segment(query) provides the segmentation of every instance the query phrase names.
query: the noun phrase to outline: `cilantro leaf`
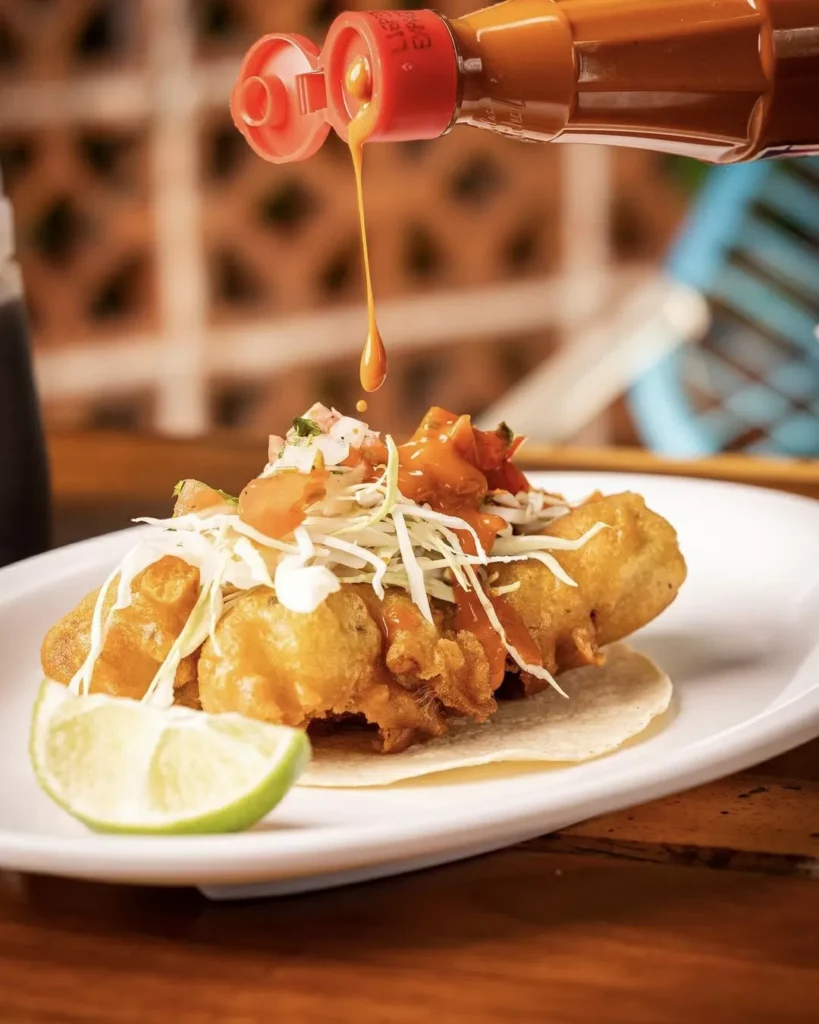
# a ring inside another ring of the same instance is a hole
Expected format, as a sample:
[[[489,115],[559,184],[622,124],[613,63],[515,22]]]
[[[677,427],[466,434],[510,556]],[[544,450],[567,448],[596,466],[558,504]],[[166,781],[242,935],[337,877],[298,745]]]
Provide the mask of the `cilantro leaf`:
[[[501,422],[496,430],[496,434],[508,447],[514,439],[515,435],[514,433],[505,422]]]
[[[297,416],[293,420],[292,426],[296,436],[301,437],[317,436],[322,434],[322,430],[315,422],[304,417]]]

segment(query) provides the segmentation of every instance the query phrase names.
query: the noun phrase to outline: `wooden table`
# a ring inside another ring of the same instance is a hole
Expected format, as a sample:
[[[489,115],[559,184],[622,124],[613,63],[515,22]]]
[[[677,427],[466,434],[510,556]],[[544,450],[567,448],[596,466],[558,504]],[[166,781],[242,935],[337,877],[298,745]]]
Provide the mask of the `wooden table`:
[[[212,905],[190,890],[139,890],[0,873],[0,1021],[17,1022],[282,1022],[373,1024],[377,1022],[551,1022],[555,1024],[734,1024],[784,1024],[819,1020],[819,741],[756,769],[691,792],[596,820],[469,862],[345,890],[253,904]],[[77,536],[164,503],[175,478],[192,474],[233,491],[258,470],[264,452],[240,438],[204,444],[76,435],[51,440],[58,520]],[[787,463],[768,465],[734,457],[697,464],[664,464],[639,452],[529,451],[527,462],[541,467],[659,471],[733,479],[819,496],[819,465]]]

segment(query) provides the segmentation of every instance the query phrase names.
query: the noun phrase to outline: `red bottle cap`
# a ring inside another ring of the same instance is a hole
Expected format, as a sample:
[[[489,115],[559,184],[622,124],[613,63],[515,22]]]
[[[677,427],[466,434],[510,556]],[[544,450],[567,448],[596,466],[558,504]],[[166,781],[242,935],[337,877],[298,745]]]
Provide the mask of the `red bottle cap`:
[[[458,70],[456,50],[448,27],[441,15],[427,9],[414,11],[348,12],[340,15],[331,25],[321,56],[325,74],[328,102],[328,118],[339,135],[346,140],[347,126],[361,105],[345,89],[345,77],[350,64],[358,57],[366,58],[371,78],[372,103],[378,108],[370,140],[418,140],[438,137],[447,130],[455,113],[458,95]]]
[[[257,154],[269,161],[279,163],[303,160],[314,154],[322,145],[329,131],[325,110],[324,79],[319,66],[319,48],[307,38],[299,35],[270,34],[259,39],[246,54],[231,96],[230,107],[234,123]]]
[[[231,97],[231,112],[236,125],[259,155],[274,162],[302,160],[314,154],[326,138],[330,124],[345,141],[348,126],[363,102],[370,102],[373,116],[369,141],[429,139],[442,135],[452,122],[458,100],[458,62],[454,44],[445,20],[431,10],[405,11],[348,12],[339,16],[331,26],[322,51],[302,36],[272,35],[259,40],[247,54]],[[366,100],[354,98],[344,84],[349,68],[357,58],[364,58],[369,80],[362,84]]]

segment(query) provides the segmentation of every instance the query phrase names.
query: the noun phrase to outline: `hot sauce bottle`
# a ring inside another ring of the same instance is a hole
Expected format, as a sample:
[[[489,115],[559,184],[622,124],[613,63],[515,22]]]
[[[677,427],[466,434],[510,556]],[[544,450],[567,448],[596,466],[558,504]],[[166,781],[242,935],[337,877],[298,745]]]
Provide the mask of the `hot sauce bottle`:
[[[363,233],[362,148],[365,143],[436,138],[461,123],[529,142],[581,142],[640,147],[722,163],[819,152],[819,0],[508,0],[452,21],[430,10],[346,12],[333,21],[322,49],[300,35],[267,35],[247,53],[230,101],[234,121],[255,151],[270,162],[304,160],[318,150],[332,127],[350,145],[356,171]],[[364,389],[372,392],[383,379],[387,365],[375,318],[366,246],[364,250],[370,317],[361,378]]]
[[[454,21],[428,10],[342,13],[331,26],[322,50],[303,37],[274,35],[261,38],[248,53],[232,98],[232,116],[259,155],[277,162],[305,159],[319,148],[331,126],[346,140],[350,124],[365,103],[369,112],[368,142],[439,137],[457,124],[467,124],[524,140],[598,142],[640,146],[722,163],[819,150],[819,0],[508,0]]]

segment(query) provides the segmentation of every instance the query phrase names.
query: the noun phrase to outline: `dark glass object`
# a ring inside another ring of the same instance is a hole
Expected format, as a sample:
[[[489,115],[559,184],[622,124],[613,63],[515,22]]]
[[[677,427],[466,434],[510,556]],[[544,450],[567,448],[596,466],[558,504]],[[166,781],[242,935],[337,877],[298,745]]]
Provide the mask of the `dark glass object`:
[[[18,267],[12,258],[12,234],[10,210],[0,188],[0,566],[40,553],[50,546],[50,503],[48,469],[38,401],[33,378],[28,320],[24,304]]]

